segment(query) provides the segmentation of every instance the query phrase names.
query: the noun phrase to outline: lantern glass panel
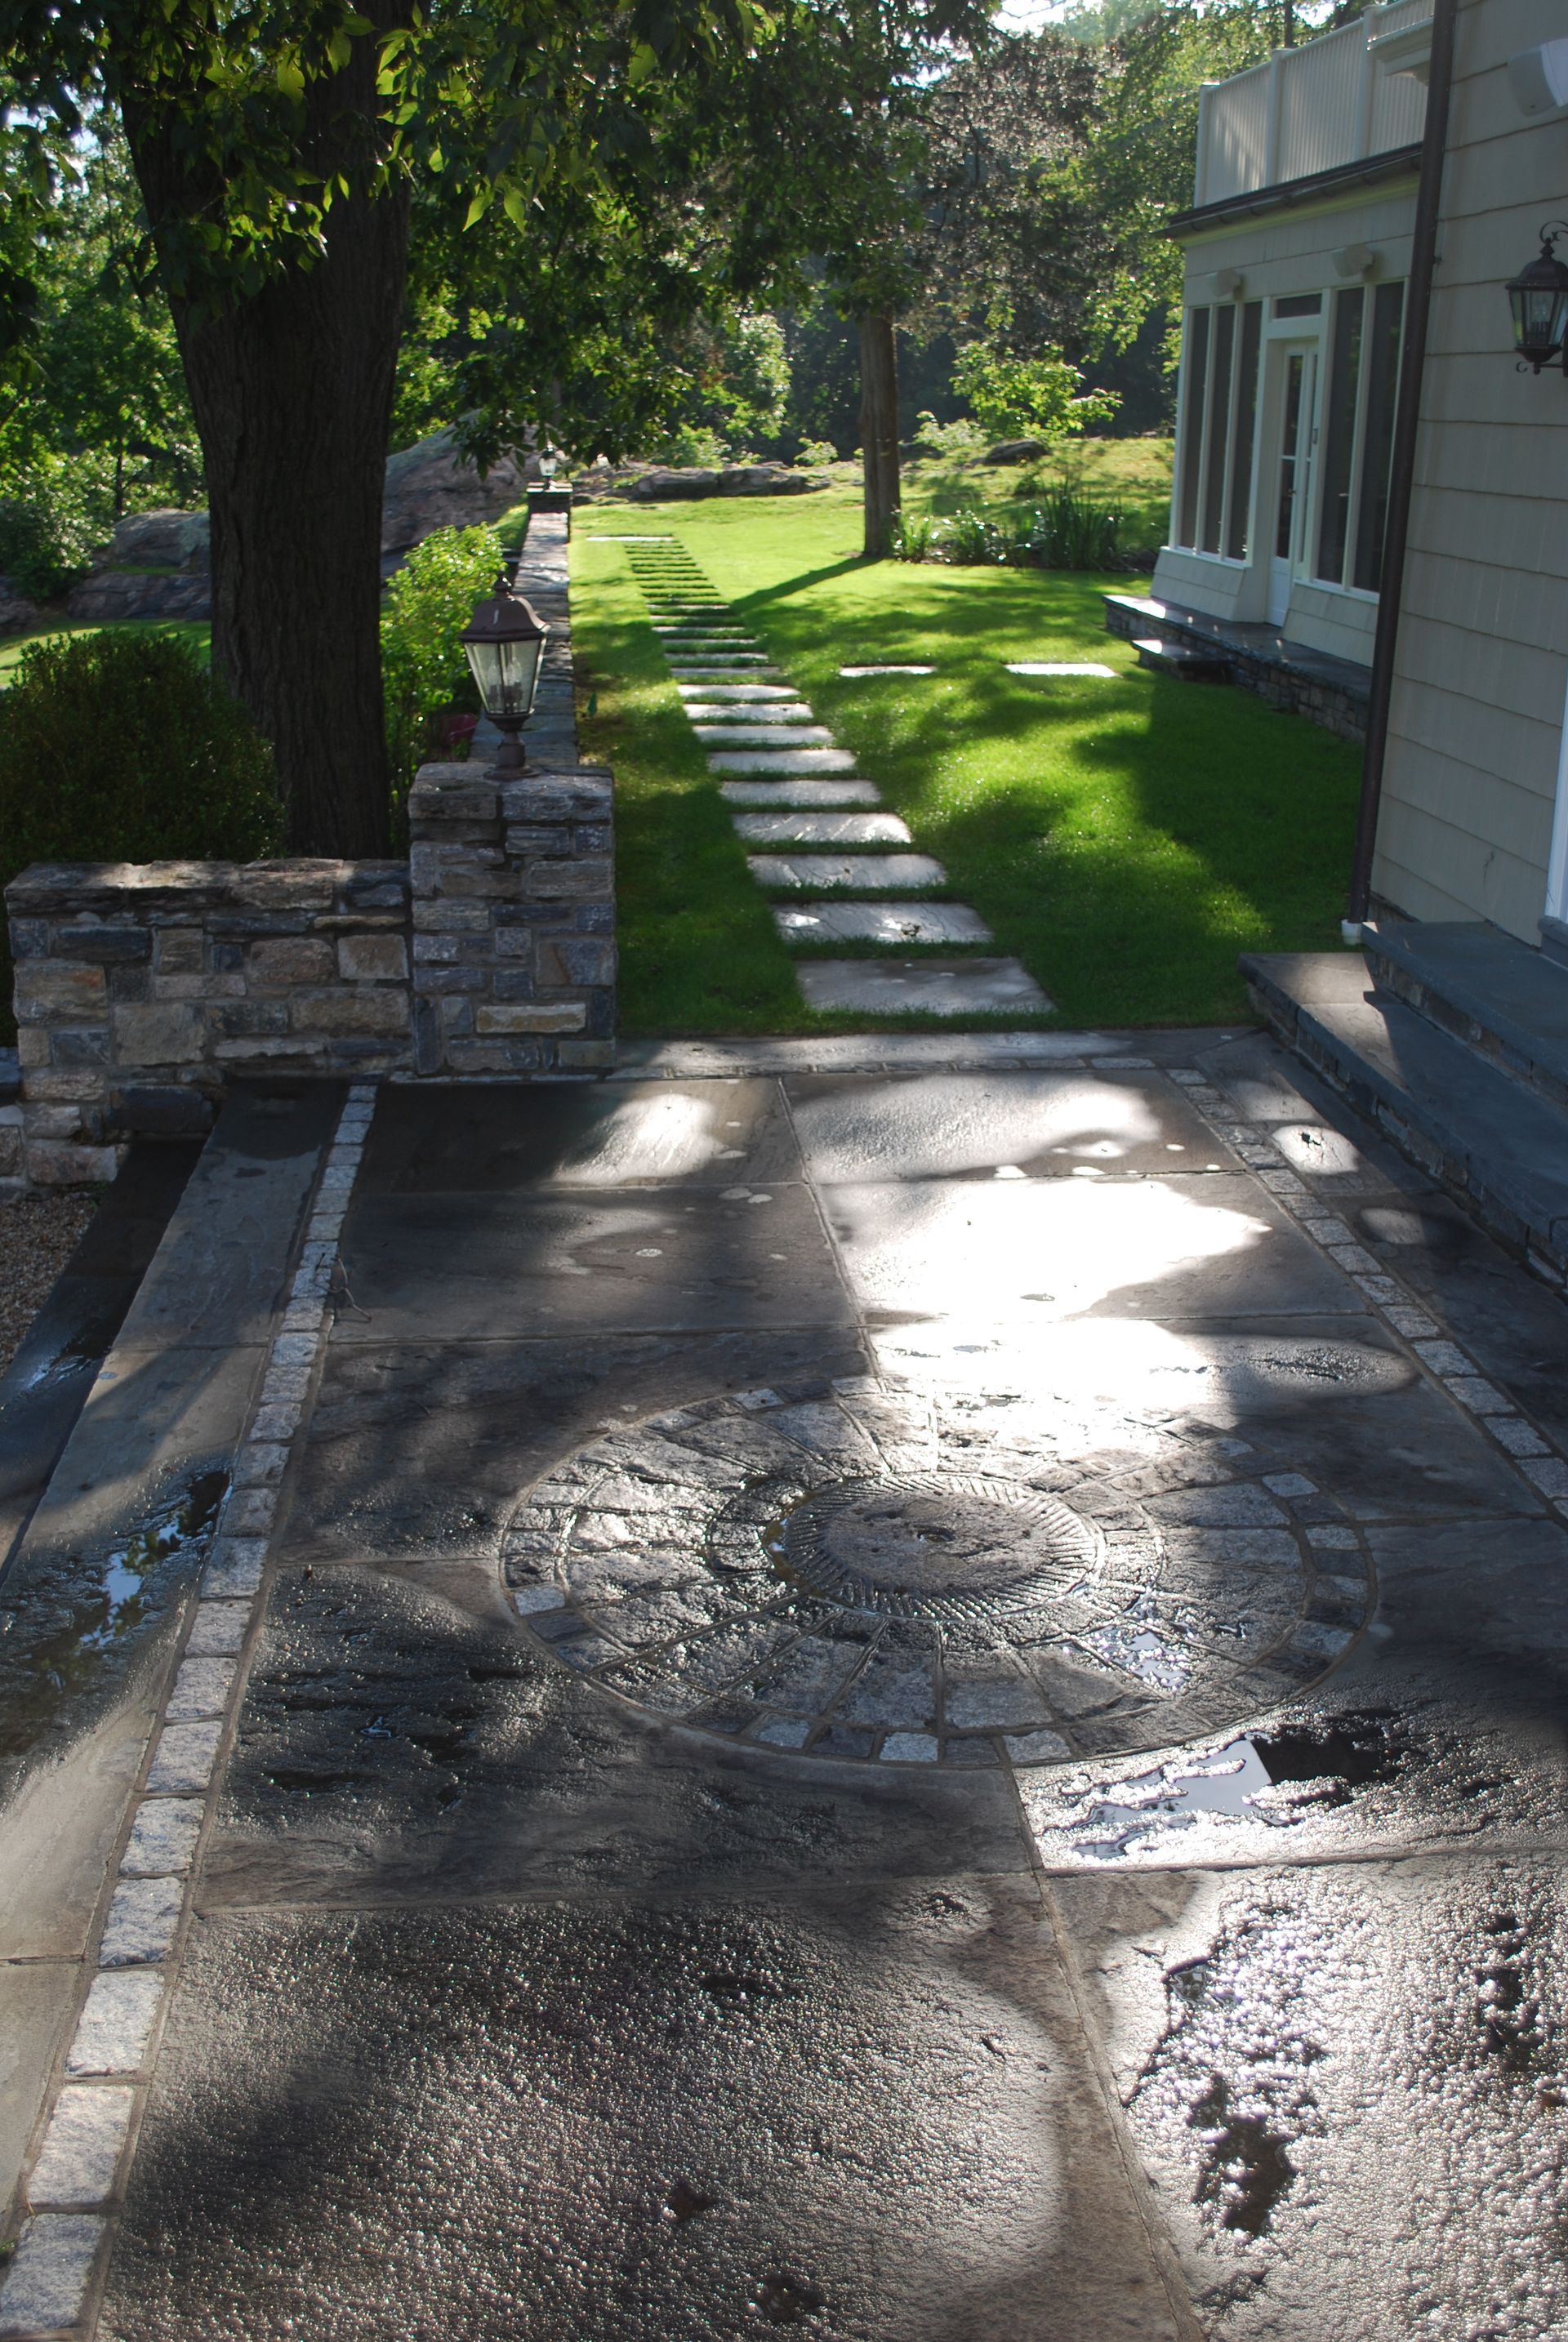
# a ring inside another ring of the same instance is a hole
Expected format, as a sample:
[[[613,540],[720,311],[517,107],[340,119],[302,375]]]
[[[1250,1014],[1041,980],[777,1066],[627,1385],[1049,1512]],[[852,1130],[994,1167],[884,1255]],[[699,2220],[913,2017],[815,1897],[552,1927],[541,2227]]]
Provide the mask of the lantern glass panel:
[[[484,709],[491,716],[528,716],[534,705],[542,642],[536,639],[471,641],[464,645],[470,665]]]

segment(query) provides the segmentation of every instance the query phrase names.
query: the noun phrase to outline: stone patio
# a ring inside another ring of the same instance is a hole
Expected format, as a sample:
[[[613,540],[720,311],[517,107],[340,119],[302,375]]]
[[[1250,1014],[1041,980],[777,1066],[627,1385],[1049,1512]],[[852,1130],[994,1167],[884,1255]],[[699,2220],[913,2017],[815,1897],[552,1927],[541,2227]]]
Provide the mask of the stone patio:
[[[1260,1036],[871,1036],[649,1046],[612,1078],[521,1085],[274,1085],[226,1106],[5,1577],[3,2091],[21,2246],[0,2290],[9,2342],[550,2337],[674,2342],[791,2327],[865,2342],[1355,2342],[1560,2333],[1568,2298],[1549,2240],[1563,2218],[1563,1682],[1568,1640],[1568,1323],[1563,1307]]]

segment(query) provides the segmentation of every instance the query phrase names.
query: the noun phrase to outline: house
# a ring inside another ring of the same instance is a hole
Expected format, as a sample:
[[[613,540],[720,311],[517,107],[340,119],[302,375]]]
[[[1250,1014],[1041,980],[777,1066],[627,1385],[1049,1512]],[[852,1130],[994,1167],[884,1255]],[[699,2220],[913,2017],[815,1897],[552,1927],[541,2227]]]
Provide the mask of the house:
[[[1568,214],[1568,25],[1560,0],[1394,0],[1204,93],[1193,205],[1171,225],[1186,251],[1186,308],[1173,522],[1147,601],[1114,596],[1108,624],[1150,640],[1149,661],[1222,664],[1232,677],[1366,741],[1361,844],[1347,881],[1352,952],[1245,960],[1257,1002],[1293,1046],[1550,1279],[1568,1273],[1568,397],[1563,358],[1526,365],[1516,354],[1508,288]]]

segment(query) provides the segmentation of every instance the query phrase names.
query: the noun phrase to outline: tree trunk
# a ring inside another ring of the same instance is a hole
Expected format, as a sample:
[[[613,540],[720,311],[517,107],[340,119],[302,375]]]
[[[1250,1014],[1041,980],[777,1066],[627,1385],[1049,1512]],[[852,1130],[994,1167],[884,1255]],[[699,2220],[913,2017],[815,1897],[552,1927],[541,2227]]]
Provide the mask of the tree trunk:
[[[408,248],[409,205],[405,190],[370,196],[355,183],[374,105],[376,41],[361,37],[345,69],[310,86],[311,159],[339,152],[355,191],[335,200],[328,215],[325,252],[310,269],[290,268],[253,296],[217,305],[175,297],[171,305],[202,448],[212,518],[213,663],[273,745],[290,850],[345,857],[385,853],[391,829],[379,641],[381,510]],[[191,209],[193,191],[174,119],[140,114],[128,99],[125,125],[152,223]],[[371,5],[378,30],[405,12]]]
[[[900,507],[898,406],[894,327],[890,316],[876,315],[857,317],[862,394],[860,418],[864,460],[864,556],[877,560],[887,556],[892,523]]]

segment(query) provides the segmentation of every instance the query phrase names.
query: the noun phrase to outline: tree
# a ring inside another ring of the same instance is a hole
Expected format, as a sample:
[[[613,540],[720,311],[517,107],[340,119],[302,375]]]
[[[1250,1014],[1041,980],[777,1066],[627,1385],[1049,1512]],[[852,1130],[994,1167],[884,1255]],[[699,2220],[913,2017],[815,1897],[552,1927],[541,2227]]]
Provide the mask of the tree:
[[[381,482],[392,408],[414,180],[445,178],[476,224],[494,197],[519,227],[536,196],[556,186],[604,185],[651,159],[660,107],[676,86],[685,99],[746,33],[745,0],[504,0],[424,16],[414,0],[261,0],[241,11],[207,0],[0,1],[0,74],[14,102],[6,130],[43,123],[70,141],[85,135],[85,108],[112,103],[122,118],[202,442],[213,530],[214,661],[273,743],[294,847],[341,855],[378,851],[387,840],[388,793],[377,632]],[[29,285],[6,293],[6,315],[25,322]]]

